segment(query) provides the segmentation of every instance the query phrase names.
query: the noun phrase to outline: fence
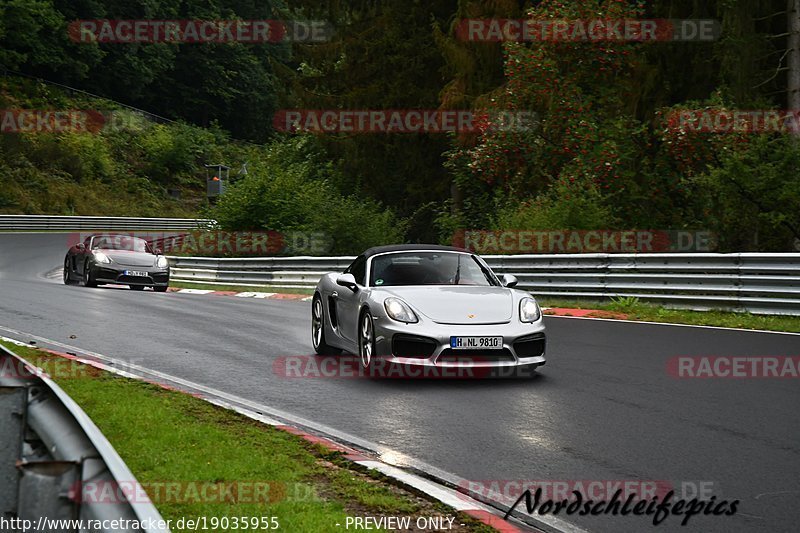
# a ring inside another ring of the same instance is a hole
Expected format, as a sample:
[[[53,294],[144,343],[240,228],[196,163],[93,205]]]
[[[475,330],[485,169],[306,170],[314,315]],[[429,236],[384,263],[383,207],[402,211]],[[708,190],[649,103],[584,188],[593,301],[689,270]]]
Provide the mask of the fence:
[[[738,253],[734,254],[579,254],[484,256],[485,260],[496,272],[514,274],[519,280],[519,287],[539,296],[554,299],[633,297],[674,307],[698,309],[718,309],[766,314],[800,315],[800,253]],[[325,272],[344,270],[354,257],[307,257],[228,259],[188,257],[171,257],[173,279],[185,282],[302,288],[312,288]]]
[[[132,217],[61,216],[43,215],[0,215],[0,231],[63,231],[86,230],[116,230],[120,231],[155,230],[183,230],[196,229],[214,222],[201,219],[142,218]]]

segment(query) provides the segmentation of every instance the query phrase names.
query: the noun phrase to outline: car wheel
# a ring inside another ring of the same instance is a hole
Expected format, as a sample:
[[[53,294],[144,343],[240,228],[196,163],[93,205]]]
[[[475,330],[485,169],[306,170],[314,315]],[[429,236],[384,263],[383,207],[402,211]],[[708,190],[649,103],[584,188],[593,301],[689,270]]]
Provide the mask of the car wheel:
[[[318,294],[312,299],[312,342],[315,352],[319,355],[335,355],[338,351],[326,343],[324,327],[324,313],[322,301]]]
[[[129,285],[129,286],[131,290],[140,291],[144,290],[144,286],[140,285]]]
[[[153,287],[155,292],[166,292],[168,288],[168,286],[157,286]]]
[[[375,351],[375,341],[373,321],[369,311],[363,311],[359,321],[359,360],[361,367],[365,370],[369,369],[374,357]]]
[[[68,255],[65,259],[63,270],[63,282],[66,286],[72,284],[72,276],[70,270],[70,260]]]
[[[89,287],[96,287],[97,283],[94,278],[91,271],[91,265],[87,262],[84,267],[84,274],[83,276],[84,286]]]

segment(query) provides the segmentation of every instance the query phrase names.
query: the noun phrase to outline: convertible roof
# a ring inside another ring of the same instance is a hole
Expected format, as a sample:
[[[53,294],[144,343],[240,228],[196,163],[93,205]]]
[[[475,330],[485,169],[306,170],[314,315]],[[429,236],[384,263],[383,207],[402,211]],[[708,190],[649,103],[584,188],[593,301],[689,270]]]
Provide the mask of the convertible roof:
[[[457,247],[437,245],[417,244],[402,244],[398,245],[391,245],[374,247],[365,251],[363,255],[368,258],[375,255],[389,252],[410,251],[420,251],[425,250],[444,251],[463,252],[472,253],[465,249]]]

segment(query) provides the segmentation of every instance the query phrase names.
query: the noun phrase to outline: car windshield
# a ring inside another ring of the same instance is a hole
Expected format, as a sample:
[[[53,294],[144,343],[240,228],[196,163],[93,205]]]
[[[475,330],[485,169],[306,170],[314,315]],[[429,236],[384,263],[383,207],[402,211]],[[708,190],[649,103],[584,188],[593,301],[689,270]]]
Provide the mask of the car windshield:
[[[114,250],[138,252],[149,253],[153,253],[148,242],[140,238],[127,236],[118,236],[104,236],[95,238],[92,244],[92,249]]]
[[[480,264],[475,257],[469,254],[453,252],[406,252],[402,253],[393,253],[377,256],[373,259],[370,277],[370,286],[444,285],[496,286],[498,282],[491,272]]]

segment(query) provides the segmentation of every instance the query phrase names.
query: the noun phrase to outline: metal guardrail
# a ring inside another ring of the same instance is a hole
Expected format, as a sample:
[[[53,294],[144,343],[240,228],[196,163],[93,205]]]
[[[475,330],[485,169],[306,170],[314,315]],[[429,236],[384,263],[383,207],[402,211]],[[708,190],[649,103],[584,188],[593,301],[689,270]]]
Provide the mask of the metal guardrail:
[[[343,271],[355,257],[313,257],[235,258],[175,257],[170,255],[171,271],[171,279],[186,282],[252,286],[270,286],[282,288],[313,288],[325,273],[333,271]]]
[[[570,254],[483,256],[495,272],[514,274],[519,280],[519,287],[539,296],[567,299],[604,299],[616,297],[633,297],[673,307],[697,309],[716,309],[764,314],[800,315],[800,253],[736,253],[732,254]],[[187,282],[237,285],[312,288],[325,272],[344,270],[354,257],[305,257],[228,259],[193,257],[170,257],[173,280]]]
[[[142,500],[141,491],[136,491],[136,501],[129,501],[125,490],[116,487],[138,486],[136,479],[111,445],[83,410],[55,383],[13,352],[0,345],[0,517],[6,520],[12,519],[27,520],[29,524],[42,525],[43,530],[81,533],[74,522],[69,526],[64,523],[47,528],[44,519],[81,521],[85,524],[108,524],[106,531],[125,532],[153,532],[170,530],[157,528],[166,524],[152,503]],[[114,494],[108,498],[97,498],[97,494]],[[139,525],[142,529],[131,529],[131,525]]]
[[[496,272],[515,274],[520,281],[519,285],[537,295],[555,298],[594,298],[633,297],[674,307],[708,310],[713,309],[764,314],[800,315],[800,253],[668,254],[583,254],[531,256],[490,256],[485,259]]]
[[[214,221],[199,219],[145,218],[131,217],[62,216],[45,215],[0,215],[0,231],[62,231],[85,230],[113,230],[126,231],[149,230],[189,230],[207,226]]]

